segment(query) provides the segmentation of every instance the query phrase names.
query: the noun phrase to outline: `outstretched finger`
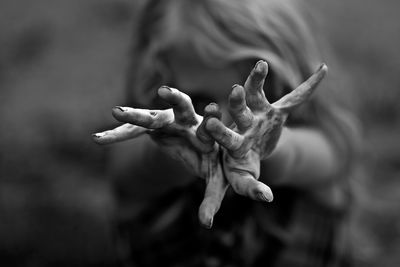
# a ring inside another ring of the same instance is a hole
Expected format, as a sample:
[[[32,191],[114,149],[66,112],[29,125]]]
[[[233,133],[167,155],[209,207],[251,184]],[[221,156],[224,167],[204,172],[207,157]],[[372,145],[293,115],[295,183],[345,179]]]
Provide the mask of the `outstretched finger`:
[[[138,126],[126,123],[122,125],[111,130],[109,130],[102,132],[96,133],[92,135],[94,141],[98,144],[110,144],[135,138],[142,135],[148,131],[150,131],[148,129]]]
[[[229,185],[223,176],[222,171],[220,171],[208,178],[205,179],[207,183],[204,198],[199,208],[198,216],[200,223],[205,227],[209,229],[212,227],[214,215],[218,212],[227,189]]]
[[[243,136],[226,127],[221,121],[215,118],[210,118],[206,123],[206,129],[211,136],[215,139],[215,141],[225,148],[230,151],[234,151],[240,148],[243,142],[244,138]]]
[[[173,110],[175,117],[175,121],[180,124],[187,125],[194,125],[197,123],[196,114],[191,100],[189,96],[178,90],[174,88],[171,88],[166,86],[162,86],[158,91],[159,96],[163,99],[169,104],[170,104]]]
[[[273,199],[273,195],[271,190],[268,186],[261,182],[257,180],[249,173],[245,171],[239,170],[232,170],[226,174],[229,182],[235,192],[243,196],[249,197],[254,200],[267,202],[271,202]]]
[[[248,77],[245,83],[244,87],[246,91],[246,98],[247,104],[251,110],[256,111],[266,110],[269,106],[268,100],[266,98],[263,90],[264,82],[268,73],[268,65],[266,61],[261,60],[258,61]]]
[[[128,123],[140,126],[151,129],[157,129],[165,126],[173,122],[174,118],[173,114],[172,109],[164,110],[156,110],[138,109],[127,107],[123,107],[117,106],[112,109],[112,113],[115,118],[119,121]]]
[[[244,131],[251,127],[253,119],[253,115],[248,107],[247,108],[245,97],[245,91],[243,87],[239,85],[234,85],[231,93],[229,97],[229,112],[232,118],[238,127],[239,131]]]
[[[279,109],[284,111],[289,112],[296,107],[300,105],[307,100],[314,91],[325,76],[328,70],[328,68],[325,64],[321,64],[317,71],[309,78],[295,89],[291,92],[280,99],[273,104],[273,106]]]

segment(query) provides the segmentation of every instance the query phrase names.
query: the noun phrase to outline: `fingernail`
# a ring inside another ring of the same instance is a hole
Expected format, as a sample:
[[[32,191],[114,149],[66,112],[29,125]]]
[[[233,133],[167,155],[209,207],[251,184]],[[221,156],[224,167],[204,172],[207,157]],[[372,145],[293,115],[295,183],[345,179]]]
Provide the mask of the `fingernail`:
[[[222,116],[222,114],[220,110],[218,105],[215,103],[211,103],[207,105],[204,110],[206,118],[207,117],[212,117],[221,118]]]
[[[254,69],[259,72],[261,72],[265,69],[263,68],[268,68],[268,65],[266,61],[264,60],[259,60],[256,64],[255,68]]]
[[[273,194],[270,188],[264,184],[260,182],[259,182],[254,191],[253,190],[254,195],[253,195],[255,200],[256,199],[260,201],[268,202],[272,202],[273,200]]]
[[[218,104],[217,104],[213,102],[211,103],[210,103],[206,106],[204,110],[207,112],[211,112],[218,111],[219,109]]]
[[[261,63],[266,61],[260,60],[259,60],[256,64],[255,68],[256,70],[260,70],[261,64]]]
[[[104,132],[100,132],[102,133],[96,133],[92,134],[92,137],[96,138],[100,138],[106,135]]]
[[[205,219],[204,221],[200,219],[200,223],[203,227],[207,229],[211,229],[213,224],[213,217],[212,217],[208,219]]]
[[[235,95],[239,93],[240,91],[240,86],[236,84],[232,87],[232,94],[236,94]]]
[[[210,219],[207,225],[203,225],[208,229],[211,229],[213,224],[213,218],[210,218]]]
[[[159,96],[163,97],[161,98],[167,97],[173,92],[171,88],[167,86],[161,86],[158,91]]]
[[[257,194],[257,196],[260,201],[271,202],[273,201],[273,197],[272,196],[268,196],[267,194],[261,192]]]
[[[126,110],[126,109],[120,106],[116,106],[112,109],[117,109],[122,112],[125,112]]]
[[[165,89],[172,92],[172,89],[168,86],[164,85],[159,88],[161,89]]]
[[[327,65],[324,63],[322,63],[319,67],[317,71],[319,71],[323,69],[323,68],[327,68]]]

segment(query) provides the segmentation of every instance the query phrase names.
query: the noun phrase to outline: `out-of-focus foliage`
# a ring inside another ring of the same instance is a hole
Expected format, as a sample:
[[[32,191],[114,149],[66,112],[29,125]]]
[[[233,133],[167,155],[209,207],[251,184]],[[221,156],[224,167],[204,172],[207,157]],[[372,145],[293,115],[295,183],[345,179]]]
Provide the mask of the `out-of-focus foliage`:
[[[107,158],[106,149],[97,147],[90,141],[90,133],[111,125],[110,107],[123,103],[124,81],[129,54],[130,32],[135,16],[136,4],[142,1],[72,0],[2,0],[0,4],[0,254],[0,266],[69,266],[112,266],[116,249],[113,244],[112,220],[116,209],[110,183],[104,168]],[[359,115],[364,126],[362,167],[355,179],[360,205],[354,214],[355,221],[352,234],[359,266],[400,266],[400,216],[398,212],[400,204],[400,146],[398,142],[400,108],[397,102],[400,98],[400,53],[400,22],[398,18],[399,1],[347,0],[330,1],[312,0],[321,15],[321,27],[328,38],[336,63],[328,65],[342,67],[344,85],[350,85],[353,89],[342,87],[341,92],[348,95],[349,103],[355,103],[354,109]]]

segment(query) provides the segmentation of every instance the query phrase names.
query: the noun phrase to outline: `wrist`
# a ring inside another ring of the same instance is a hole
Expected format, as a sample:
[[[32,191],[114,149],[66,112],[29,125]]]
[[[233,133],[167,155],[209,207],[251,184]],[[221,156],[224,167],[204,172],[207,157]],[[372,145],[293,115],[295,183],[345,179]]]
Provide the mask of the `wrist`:
[[[294,167],[298,157],[296,150],[291,137],[292,133],[292,130],[286,127],[283,127],[280,137],[275,147],[269,156],[261,161],[261,173],[260,177],[261,181],[265,182],[271,185],[283,185],[289,183],[291,178],[290,176],[290,172]]]

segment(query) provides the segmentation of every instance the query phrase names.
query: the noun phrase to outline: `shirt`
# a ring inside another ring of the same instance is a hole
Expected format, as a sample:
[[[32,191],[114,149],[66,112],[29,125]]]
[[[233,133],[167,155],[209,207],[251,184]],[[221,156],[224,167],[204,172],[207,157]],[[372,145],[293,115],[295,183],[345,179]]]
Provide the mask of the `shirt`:
[[[318,203],[304,191],[289,187],[273,188],[275,199],[270,203],[257,202],[235,194],[232,190],[228,190],[227,195],[214,219],[213,227],[209,230],[201,227],[196,214],[204,193],[204,184],[200,179],[186,187],[178,188],[146,204],[131,216],[125,216],[118,221],[118,242],[121,256],[120,261],[121,266],[208,266],[212,267],[225,266],[349,266],[351,262],[350,252],[346,240],[346,221],[348,206],[340,208],[331,208]]]

